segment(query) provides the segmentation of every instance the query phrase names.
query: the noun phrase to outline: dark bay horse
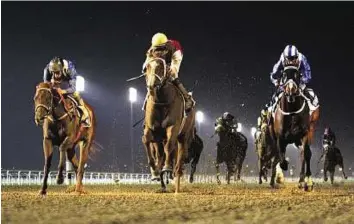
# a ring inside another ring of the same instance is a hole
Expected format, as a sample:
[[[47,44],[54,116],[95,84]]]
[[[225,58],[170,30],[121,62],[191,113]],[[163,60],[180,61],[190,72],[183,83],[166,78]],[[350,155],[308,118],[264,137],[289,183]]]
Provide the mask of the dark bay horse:
[[[331,173],[330,174],[330,178],[331,182],[332,185],[334,183],[334,179],[335,167],[338,165],[342,170],[343,178],[346,179],[347,179],[347,177],[344,170],[343,158],[341,153],[339,149],[335,146],[328,145],[324,147],[324,181],[328,181],[327,172]]]
[[[313,190],[313,185],[310,166],[312,153],[311,152],[310,145],[313,139],[314,132],[316,123],[319,118],[319,107],[310,113],[310,109],[299,85],[301,77],[297,67],[288,66],[284,71],[281,81],[284,91],[279,95],[279,100],[276,106],[271,127],[273,140],[276,142],[276,148],[279,155],[280,167],[284,170],[288,170],[288,163],[285,159],[286,145],[295,143],[296,146],[300,148],[301,158],[301,167],[299,183],[299,187],[302,187],[306,190]],[[274,184],[276,165],[277,160],[272,162],[272,176],[270,184],[273,188],[275,183]],[[306,169],[306,175],[305,172],[305,167]]]
[[[175,191],[176,193],[180,192],[180,178],[183,174],[183,167],[184,161],[191,143],[194,138],[195,116],[195,109],[189,112],[188,116],[184,117],[184,101],[183,97],[176,87],[172,83],[167,73],[168,67],[164,59],[160,58],[156,58],[151,60],[147,63],[145,75],[148,92],[146,100],[144,133],[143,134],[142,141],[147,153],[148,161],[153,176],[160,176],[162,191],[166,190],[163,181],[163,174],[173,172],[176,186]],[[163,159],[155,161],[150,149],[152,147],[158,152],[163,151],[158,149],[163,146],[164,157],[158,157]],[[163,141],[165,135],[167,141]]]
[[[73,101],[67,97],[64,97],[57,92],[51,83],[46,83],[42,82],[37,85],[34,98],[35,112],[35,124],[42,126],[43,132],[43,147],[45,160],[43,184],[39,193],[42,196],[46,195],[47,191],[47,181],[52,159],[53,146],[59,146],[60,158],[58,169],[59,171],[57,178],[57,184],[62,184],[64,180],[63,174],[65,159],[65,154],[72,163],[76,173],[77,179],[75,191],[79,193],[83,192],[82,182],[84,171],[84,166],[94,150],[92,143],[94,139],[96,122],[94,113],[91,107],[86,102],[85,105],[88,109],[90,118],[92,119],[92,123],[90,127],[80,127],[80,118]],[[76,158],[75,151],[76,144],[79,146],[80,154],[79,160]]]
[[[230,179],[233,174],[237,175],[236,180],[240,180],[240,177],[243,163],[245,158],[248,145],[247,138],[241,133],[231,133],[227,130],[223,128],[217,128],[216,131],[219,137],[219,141],[217,144],[217,156],[215,164],[217,175],[217,181],[219,185],[221,182],[219,178],[220,174],[219,167],[221,163],[225,162],[227,168],[227,172],[226,179],[228,184],[230,183]]]

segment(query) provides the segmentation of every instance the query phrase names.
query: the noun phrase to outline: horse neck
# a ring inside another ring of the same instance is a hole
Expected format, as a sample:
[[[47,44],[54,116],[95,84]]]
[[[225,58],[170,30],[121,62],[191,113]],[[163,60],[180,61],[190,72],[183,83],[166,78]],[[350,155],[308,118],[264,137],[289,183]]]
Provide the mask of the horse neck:
[[[155,102],[160,103],[164,103],[169,104],[173,102],[178,96],[178,91],[174,85],[173,87],[173,84],[169,82],[166,82],[162,87],[158,89],[150,90],[150,95],[154,101]]]

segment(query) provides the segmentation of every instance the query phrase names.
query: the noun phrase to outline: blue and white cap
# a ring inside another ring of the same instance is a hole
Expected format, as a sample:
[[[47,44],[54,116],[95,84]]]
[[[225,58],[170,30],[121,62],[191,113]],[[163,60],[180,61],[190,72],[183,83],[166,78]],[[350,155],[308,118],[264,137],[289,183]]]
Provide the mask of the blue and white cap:
[[[298,57],[299,53],[298,52],[298,48],[297,50],[296,46],[292,45],[287,45],[284,50],[283,52],[283,56],[286,58],[293,57]]]

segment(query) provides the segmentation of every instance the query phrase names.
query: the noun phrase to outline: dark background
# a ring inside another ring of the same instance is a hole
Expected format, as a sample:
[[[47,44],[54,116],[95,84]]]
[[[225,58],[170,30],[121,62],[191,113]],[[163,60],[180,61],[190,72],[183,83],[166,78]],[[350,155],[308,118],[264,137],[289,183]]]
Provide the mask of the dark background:
[[[184,57],[180,73],[181,80],[187,88],[191,88],[195,80],[200,81],[193,94],[198,104],[198,108],[204,112],[206,120],[201,126],[201,136],[206,147],[202,163],[213,157],[216,138],[210,141],[209,137],[213,132],[215,118],[226,111],[232,112],[245,127],[243,131],[249,139],[249,150],[245,164],[256,167],[253,140],[249,133],[251,127],[256,125],[256,120],[262,106],[269,101],[273,88],[268,76],[286,44],[295,44],[307,58],[311,66],[313,79],[309,85],[318,95],[321,105],[321,116],[316,135],[316,142],[313,146],[314,166],[320,153],[319,143],[325,125],[330,125],[336,133],[338,145],[342,151],[347,168],[354,165],[354,108],[353,104],[354,20],[354,8],[351,2],[156,2],[2,2],[2,68],[1,73],[2,105],[2,168],[43,169],[42,130],[34,124],[33,96],[36,84],[42,80],[43,69],[52,57],[59,55],[75,62],[78,71],[86,80],[86,88],[83,97],[94,106],[98,121],[97,140],[104,148],[90,164],[92,170],[113,171],[130,170],[130,105],[128,101],[128,87],[135,86],[139,93],[139,101],[134,106],[134,120],[140,119],[143,115],[141,108],[146,91],[143,79],[127,84],[126,79],[140,74],[142,64],[153,34],[157,32],[164,32],[170,38],[179,40],[184,50]],[[139,167],[147,165],[141,142],[142,127],[138,126],[134,131],[134,146]],[[289,146],[288,154],[295,163],[299,153]]]

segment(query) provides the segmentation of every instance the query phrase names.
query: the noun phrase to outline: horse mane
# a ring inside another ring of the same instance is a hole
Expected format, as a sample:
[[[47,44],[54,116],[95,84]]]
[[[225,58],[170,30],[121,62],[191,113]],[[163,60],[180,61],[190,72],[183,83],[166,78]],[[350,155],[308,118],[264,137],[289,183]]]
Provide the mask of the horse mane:
[[[53,85],[49,82],[40,82],[37,86],[37,88],[51,88],[52,86]]]

